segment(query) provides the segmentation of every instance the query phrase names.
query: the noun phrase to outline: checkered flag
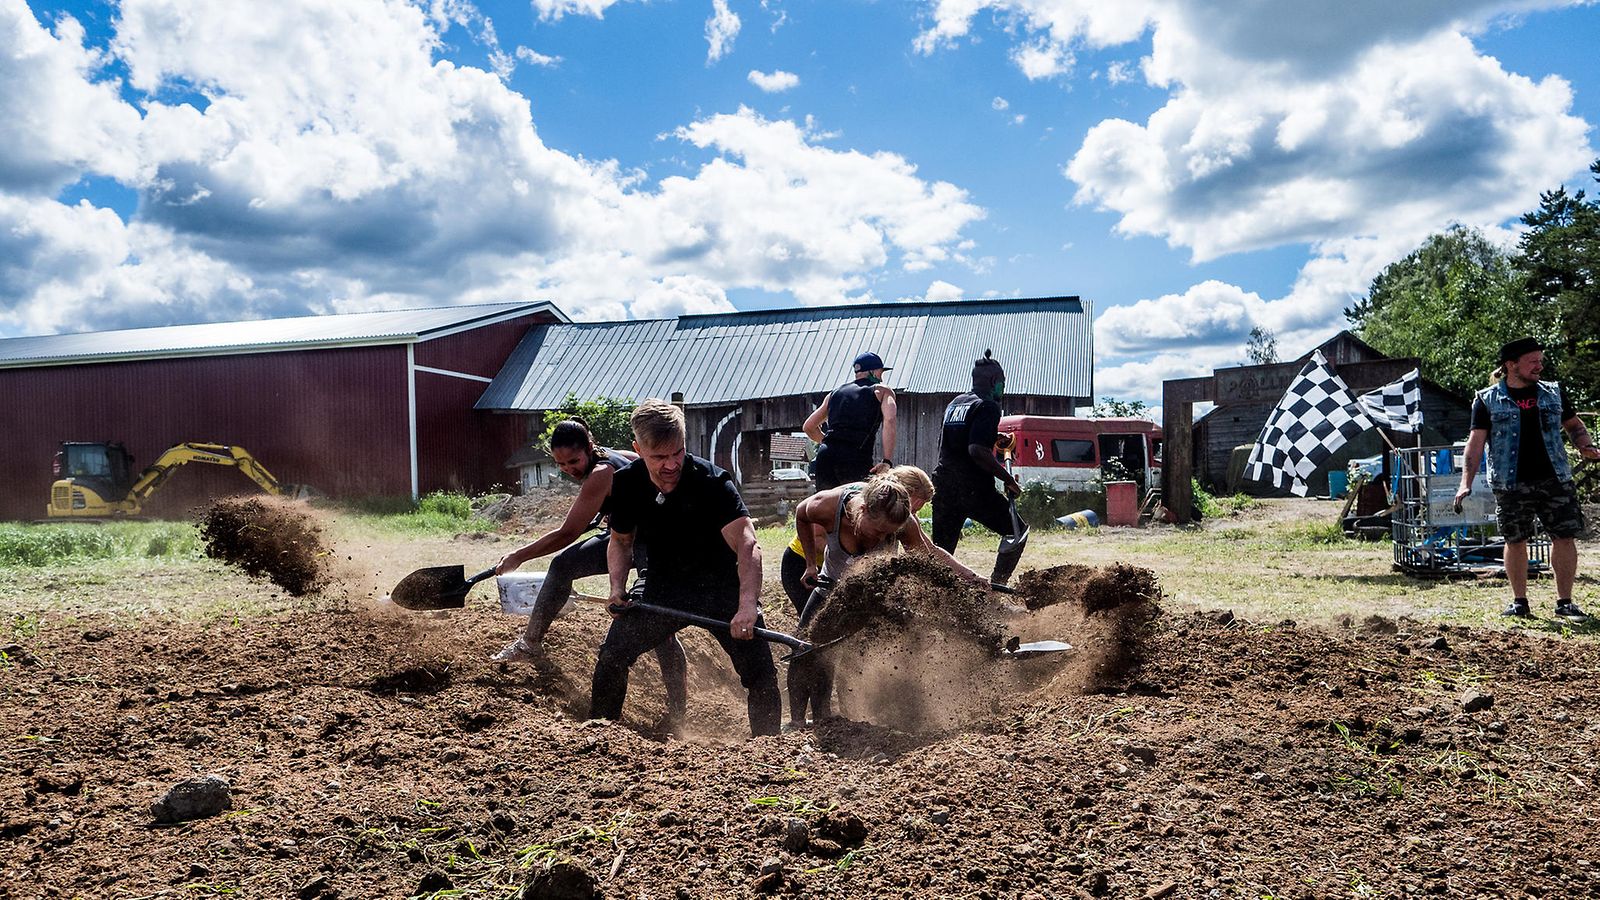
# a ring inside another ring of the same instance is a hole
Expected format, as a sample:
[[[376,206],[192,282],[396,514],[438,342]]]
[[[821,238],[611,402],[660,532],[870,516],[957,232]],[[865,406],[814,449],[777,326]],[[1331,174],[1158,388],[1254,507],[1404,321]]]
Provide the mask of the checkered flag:
[[[1399,379],[1378,389],[1362,395],[1358,398],[1363,410],[1380,426],[1393,431],[1416,434],[1420,432],[1423,423],[1421,401],[1421,389],[1420,370],[1414,369]]]
[[[1246,471],[1253,480],[1269,481],[1279,488],[1287,487],[1298,496],[1306,495],[1308,477],[1352,437],[1374,426],[1374,422],[1318,350],[1305,365],[1269,417],[1251,452]]]

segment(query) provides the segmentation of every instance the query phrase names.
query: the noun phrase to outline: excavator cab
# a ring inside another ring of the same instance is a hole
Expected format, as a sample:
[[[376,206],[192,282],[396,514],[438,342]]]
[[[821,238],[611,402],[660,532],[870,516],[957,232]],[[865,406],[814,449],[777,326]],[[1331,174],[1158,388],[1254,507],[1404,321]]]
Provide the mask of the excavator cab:
[[[129,513],[116,502],[127,495],[134,481],[133,458],[122,443],[115,442],[63,442],[55,456],[53,467],[54,481],[48,514],[52,516],[70,516],[125,515]]]

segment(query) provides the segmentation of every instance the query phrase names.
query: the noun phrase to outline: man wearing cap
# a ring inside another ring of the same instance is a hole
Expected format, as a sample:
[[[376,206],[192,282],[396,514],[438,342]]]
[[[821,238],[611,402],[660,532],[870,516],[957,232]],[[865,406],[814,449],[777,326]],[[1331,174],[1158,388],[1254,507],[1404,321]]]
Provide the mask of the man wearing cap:
[[[994,481],[999,478],[1012,498],[1022,493],[1015,476],[1000,463],[995,454],[1006,373],[988,350],[974,363],[971,391],[956,397],[946,408],[941,436],[939,462],[932,475],[935,490],[932,521],[932,543],[953,555],[966,519],[971,519],[1003,536],[991,581],[1004,584],[1015,570],[1027,539],[1027,531],[1013,515],[1009,498],[995,490]]]
[[[1455,497],[1458,505],[1468,496],[1487,443],[1488,480],[1496,501],[1496,514],[1505,544],[1503,564],[1514,597],[1502,615],[1532,619],[1527,593],[1528,545],[1537,520],[1551,537],[1551,564],[1557,588],[1556,616],[1580,620],[1587,617],[1572,599],[1577,566],[1576,537],[1585,529],[1562,436],[1564,430],[1585,460],[1600,460],[1600,453],[1557,381],[1540,381],[1544,363],[1542,344],[1528,336],[1502,346],[1493,384],[1477,393],[1473,404],[1471,429],[1466,448],[1461,482]]]
[[[858,355],[853,364],[855,379],[835,389],[802,425],[805,433],[819,445],[814,466],[815,486],[820,491],[863,480],[870,475],[892,468],[897,435],[895,394],[882,380],[883,373],[890,370],[875,352]],[[883,457],[874,465],[872,451],[881,424],[882,429]]]

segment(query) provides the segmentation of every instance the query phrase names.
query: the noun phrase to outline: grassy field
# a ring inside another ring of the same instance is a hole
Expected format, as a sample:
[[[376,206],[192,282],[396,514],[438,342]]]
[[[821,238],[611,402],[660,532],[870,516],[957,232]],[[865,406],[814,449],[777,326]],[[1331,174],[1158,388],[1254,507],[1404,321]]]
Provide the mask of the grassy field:
[[[245,616],[308,603],[359,603],[382,596],[406,571],[426,565],[461,564],[470,573],[491,564],[530,535],[497,533],[494,524],[472,517],[464,502],[440,497],[407,511],[318,510],[342,588],[332,597],[298,601],[203,556],[193,525],[175,522],[95,524],[0,525],[0,606],[23,616],[49,610],[136,616],[153,614],[205,619]],[[1075,563],[1094,565],[1125,563],[1151,568],[1160,576],[1169,607],[1232,611],[1244,620],[1269,625],[1289,618],[1301,623],[1336,624],[1377,615],[1503,628],[1498,612],[1508,596],[1503,579],[1419,580],[1392,571],[1390,544],[1345,540],[1334,523],[1337,506],[1310,500],[1268,500],[1230,507],[1232,514],[1195,529],[1156,528],[1035,531],[1024,559],[1023,568]],[[1600,607],[1600,541],[1580,542],[1580,576],[1576,597],[1581,606]],[[981,573],[990,568],[998,538],[976,528],[963,539],[957,555]],[[1548,617],[1554,590],[1550,580],[1540,580],[1529,590],[1541,621],[1516,626],[1571,634],[1575,630]],[[768,564],[765,578],[776,592],[777,560],[793,533],[785,527],[758,531]],[[579,590],[602,594],[606,584],[603,577],[580,581]]]

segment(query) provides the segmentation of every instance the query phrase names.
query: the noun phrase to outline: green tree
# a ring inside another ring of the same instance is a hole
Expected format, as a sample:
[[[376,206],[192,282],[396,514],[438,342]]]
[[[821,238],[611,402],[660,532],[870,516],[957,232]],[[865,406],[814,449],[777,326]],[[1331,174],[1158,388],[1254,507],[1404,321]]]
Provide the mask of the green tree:
[[[1108,397],[1102,397],[1100,401],[1092,407],[1090,418],[1135,418],[1150,419],[1150,409],[1144,401],[1123,401]]]
[[[580,399],[569,393],[558,408],[544,413],[543,427],[535,441],[536,446],[547,449],[556,424],[563,420],[574,418],[584,422],[599,445],[616,449],[630,449],[633,439],[630,418],[635,405],[632,400],[608,398]]]
[[[1569,195],[1563,186],[1541,195],[1539,208],[1521,217],[1527,228],[1519,244],[1524,291],[1546,327],[1548,370],[1565,385],[1577,409],[1594,409],[1600,402],[1600,202],[1586,198],[1582,189]],[[1600,159],[1589,168],[1600,181]]]
[[[1423,376],[1465,397],[1486,385],[1499,346],[1511,337],[1527,333],[1547,341],[1553,336],[1553,325],[1539,313],[1523,288],[1523,277],[1513,257],[1487,241],[1478,230],[1457,226],[1428,238],[1420,248],[1385,268],[1374,280],[1367,295],[1344,312],[1362,339],[1389,356],[1419,358]]]
[[[1259,325],[1253,327],[1250,332],[1246,348],[1247,357],[1253,365],[1273,364],[1279,362],[1277,343],[1274,333],[1269,329]]]

